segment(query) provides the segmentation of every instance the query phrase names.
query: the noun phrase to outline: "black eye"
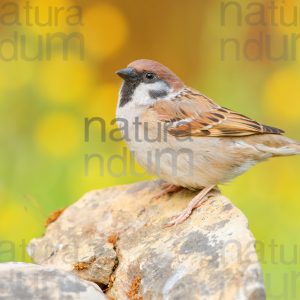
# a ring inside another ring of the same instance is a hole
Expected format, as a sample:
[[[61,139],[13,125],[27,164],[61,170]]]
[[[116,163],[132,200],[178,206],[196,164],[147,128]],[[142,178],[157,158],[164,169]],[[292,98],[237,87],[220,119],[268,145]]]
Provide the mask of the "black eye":
[[[148,80],[151,80],[155,78],[155,75],[152,73],[148,72],[145,74],[145,78]]]

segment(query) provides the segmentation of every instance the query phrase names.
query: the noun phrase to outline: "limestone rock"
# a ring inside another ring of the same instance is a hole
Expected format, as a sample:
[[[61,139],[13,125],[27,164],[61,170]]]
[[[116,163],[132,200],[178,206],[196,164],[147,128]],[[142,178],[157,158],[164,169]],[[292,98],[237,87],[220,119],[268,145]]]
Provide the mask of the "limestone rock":
[[[49,225],[44,236],[31,242],[28,248],[30,255],[36,263],[71,271],[85,279],[96,282],[114,299],[220,299],[224,300],[243,299],[265,299],[265,295],[261,271],[255,251],[255,241],[249,230],[246,218],[228,199],[220,195],[211,198],[193,212],[190,218],[178,226],[164,227],[168,219],[183,209],[195,194],[186,190],[155,200],[151,198],[161,190],[161,181],[154,181],[109,188],[102,190],[89,192],[73,205],[67,208],[55,222]]]
[[[0,266],[0,299],[11,300],[31,300],[35,299],[52,300],[68,299],[71,300],[97,300],[106,299],[106,298],[100,288],[94,283],[85,281],[70,273],[54,269],[36,265],[23,263],[2,263]]]

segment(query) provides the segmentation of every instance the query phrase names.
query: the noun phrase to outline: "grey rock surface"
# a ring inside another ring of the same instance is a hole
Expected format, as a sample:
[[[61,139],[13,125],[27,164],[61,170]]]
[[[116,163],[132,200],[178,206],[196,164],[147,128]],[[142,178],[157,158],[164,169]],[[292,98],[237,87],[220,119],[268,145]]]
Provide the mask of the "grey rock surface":
[[[106,298],[100,288],[94,283],[85,281],[70,273],[55,269],[31,264],[11,262],[12,263],[0,263],[0,300],[34,300],[38,299],[47,300],[59,300],[63,299],[74,300],[97,300],[106,299]]]
[[[226,300],[241,299],[258,300],[265,299],[265,295],[261,271],[255,251],[255,241],[248,228],[247,218],[222,194],[211,198],[193,212],[190,218],[178,226],[164,227],[169,218],[184,209],[195,193],[186,190],[153,201],[153,196],[161,190],[161,181],[154,181],[110,188],[87,193],[78,202],[67,208],[57,220],[49,225],[43,238],[33,239],[28,248],[29,253],[36,263],[73,272],[84,279],[96,282],[101,285],[109,297],[120,300],[127,299],[219,299]]]

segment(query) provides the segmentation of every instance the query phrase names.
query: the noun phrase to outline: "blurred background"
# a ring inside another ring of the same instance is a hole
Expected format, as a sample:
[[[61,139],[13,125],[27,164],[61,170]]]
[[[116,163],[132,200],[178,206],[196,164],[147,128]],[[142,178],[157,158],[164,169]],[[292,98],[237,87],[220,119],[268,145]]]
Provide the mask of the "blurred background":
[[[0,261],[30,261],[25,246],[30,239],[43,234],[45,220],[52,211],[68,206],[89,190],[144,180],[150,178],[139,166],[130,169],[129,152],[123,153],[124,143],[111,140],[109,133],[116,128],[109,123],[114,117],[120,83],[114,72],[133,60],[143,58],[158,60],[171,68],[190,86],[200,90],[220,104],[238,111],[263,123],[284,129],[288,136],[300,140],[300,1],[210,1],[198,0],[132,1],[52,0],[10,1],[2,0],[0,6],[0,250]],[[231,199],[248,217],[251,229],[258,242],[258,253],[263,269],[269,299],[300,299],[300,243],[299,234],[300,228],[299,211],[300,157],[287,157],[260,164],[222,189],[223,193]],[[84,131],[85,118],[101,117],[106,122],[105,131],[101,133],[98,125],[91,126],[88,141]],[[90,154],[102,159],[101,164],[96,160],[87,165],[85,160]],[[124,159],[109,160],[114,154],[128,158],[124,167]]]

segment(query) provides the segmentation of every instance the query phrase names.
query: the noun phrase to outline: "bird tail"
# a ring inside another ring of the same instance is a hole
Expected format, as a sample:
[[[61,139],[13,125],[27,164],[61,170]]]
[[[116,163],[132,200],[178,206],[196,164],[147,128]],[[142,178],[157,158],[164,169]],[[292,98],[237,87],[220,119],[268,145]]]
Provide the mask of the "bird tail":
[[[294,151],[294,155],[300,154],[300,143],[295,143],[297,144],[292,144],[291,147],[291,149],[295,150]]]
[[[282,147],[278,149],[278,156],[287,156],[296,155],[300,154],[300,145],[299,143],[297,144],[292,144]]]
[[[296,141],[283,136],[282,135],[280,140],[277,139],[277,142],[279,142],[279,144],[273,145],[258,145],[258,149],[265,152],[272,154],[272,156],[289,156],[296,155],[300,154],[300,143]]]

